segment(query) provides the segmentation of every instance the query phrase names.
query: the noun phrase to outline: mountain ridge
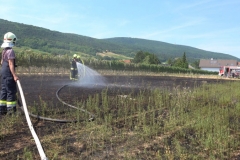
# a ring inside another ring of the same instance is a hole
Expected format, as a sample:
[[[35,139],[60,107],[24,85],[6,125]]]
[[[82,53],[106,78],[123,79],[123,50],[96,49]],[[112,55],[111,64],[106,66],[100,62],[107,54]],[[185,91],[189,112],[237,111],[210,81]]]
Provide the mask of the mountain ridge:
[[[232,56],[228,54],[221,53],[208,51],[188,46],[173,44],[165,42],[144,39],[124,37],[120,37],[100,39],[80,35],[72,33],[64,33],[57,31],[53,31],[45,28],[14,22],[9,21],[0,19],[0,35],[4,35],[6,32],[10,31],[16,34],[19,40],[17,42],[17,46],[22,47],[27,47],[35,49],[53,54],[70,54],[76,52],[80,52],[88,54],[92,56],[96,56],[96,53],[102,52],[108,50],[115,53],[130,57],[134,57],[137,52],[141,50],[142,51],[151,53],[156,55],[161,61],[165,61],[170,58],[181,57],[185,51],[187,57],[190,61],[213,58],[218,59],[233,59],[240,60],[236,57]]]

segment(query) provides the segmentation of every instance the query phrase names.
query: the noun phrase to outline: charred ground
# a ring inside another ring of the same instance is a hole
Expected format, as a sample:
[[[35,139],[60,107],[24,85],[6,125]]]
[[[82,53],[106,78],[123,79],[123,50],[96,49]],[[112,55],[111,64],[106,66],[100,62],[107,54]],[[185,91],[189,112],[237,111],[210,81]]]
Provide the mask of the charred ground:
[[[51,117],[52,110],[58,110],[58,115],[55,115],[56,118],[64,119],[69,117],[65,117],[65,112],[71,109],[61,103],[56,97],[57,90],[63,86],[65,86],[58,94],[61,99],[70,104],[78,105],[76,102],[85,102],[91,95],[100,94],[103,90],[107,89],[110,96],[122,96],[130,94],[135,95],[139,93],[142,89],[149,90],[157,89],[170,91],[176,88],[188,88],[192,89],[206,83],[224,83],[227,81],[219,79],[189,78],[162,76],[105,76],[107,86],[100,86],[96,85],[88,86],[80,86],[78,82],[70,81],[67,75],[21,75],[20,80],[28,107],[39,107],[39,109],[29,109],[38,114],[44,114],[44,116]],[[18,114],[13,122],[18,121],[17,125],[13,125],[11,132],[7,132],[1,131],[0,140],[0,151],[1,159],[24,159],[28,150],[33,153],[33,159],[40,159],[35,144],[28,127],[24,114]],[[66,134],[66,135],[67,139],[63,140],[61,145],[69,144],[70,143],[75,144],[76,138],[72,137],[67,134],[74,134],[75,127],[68,123],[59,123],[48,121],[43,121],[38,119],[32,118],[32,122],[40,140],[44,137],[49,137],[54,133],[60,132],[59,129]],[[87,149],[86,143],[82,142],[78,146],[65,148],[67,150],[57,154],[61,157],[64,157],[64,152],[67,152],[77,159],[87,159],[91,155]],[[91,153],[92,158],[106,159],[114,159],[114,153],[110,154],[99,149],[99,153],[95,151]],[[8,121],[10,115],[1,117],[1,126]],[[154,151],[154,147],[160,147],[153,143],[152,147],[146,149],[150,152]],[[45,108],[44,112],[40,111],[45,104]],[[81,117],[82,119],[87,118],[87,115]],[[76,118],[70,116],[71,120]],[[114,105],[109,107],[114,109]],[[20,112],[21,108],[18,108],[18,112]],[[117,127],[121,127],[120,122]],[[81,153],[81,157],[79,157],[79,153]],[[55,157],[53,153],[51,157]],[[102,115],[95,115],[99,117]],[[118,145],[125,145],[122,143]],[[120,156],[116,158],[122,158]],[[69,159],[66,156],[65,159]],[[82,138],[84,139],[84,134]]]

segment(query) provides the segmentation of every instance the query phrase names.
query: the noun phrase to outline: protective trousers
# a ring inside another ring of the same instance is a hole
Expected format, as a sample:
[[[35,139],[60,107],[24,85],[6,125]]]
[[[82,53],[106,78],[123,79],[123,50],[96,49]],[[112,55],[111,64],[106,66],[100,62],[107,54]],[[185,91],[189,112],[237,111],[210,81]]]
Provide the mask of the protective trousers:
[[[77,80],[77,73],[78,69],[77,71],[77,65],[75,60],[73,59],[71,63],[71,68],[70,79],[73,80]]]
[[[77,68],[71,68],[70,79],[73,80],[77,80]]]
[[[3,61],[2,66],[1,86],[0,104],[0,114],[6,114],[7,112],[13,110],[11,111],[16,112],[16,95],[17,91],[16,82],[15,82],[10,70],[9,66],[7,61]]]

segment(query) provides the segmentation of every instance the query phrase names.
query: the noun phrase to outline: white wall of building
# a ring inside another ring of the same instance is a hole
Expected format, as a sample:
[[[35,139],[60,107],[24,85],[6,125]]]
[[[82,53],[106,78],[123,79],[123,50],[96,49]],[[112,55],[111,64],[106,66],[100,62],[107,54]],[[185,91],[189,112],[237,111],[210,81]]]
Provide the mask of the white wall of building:
[[[219,68],[201,68],[201,70],[210,71],[215,72],[219,72]]]

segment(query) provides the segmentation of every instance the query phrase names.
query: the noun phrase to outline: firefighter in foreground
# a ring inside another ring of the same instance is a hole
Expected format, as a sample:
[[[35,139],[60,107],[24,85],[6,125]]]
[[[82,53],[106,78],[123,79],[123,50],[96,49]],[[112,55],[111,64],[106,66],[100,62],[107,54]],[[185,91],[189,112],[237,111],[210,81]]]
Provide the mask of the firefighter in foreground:
[[[15,61],[15,54],[13,49],[11,48],[14,46],[17,39],[17,37],[11,32],[9,32],[4,35],[3,45],[2,43],[1,48],[3,48],[2,55],[1,63],[2,67],[1,72],[1,85],[0,104],[0,114],[3,115],[7,114],[7,112],[16,112],[16,96],[17,90],[16,81],[19,79],[15,72],[15,66],[16,68]]]
[[[71,67],[70,76],[70,80],[77,80],[77,62],[76,64],[77,60],[77,54],[74,54],[72,59],[71,62]]]

